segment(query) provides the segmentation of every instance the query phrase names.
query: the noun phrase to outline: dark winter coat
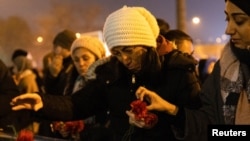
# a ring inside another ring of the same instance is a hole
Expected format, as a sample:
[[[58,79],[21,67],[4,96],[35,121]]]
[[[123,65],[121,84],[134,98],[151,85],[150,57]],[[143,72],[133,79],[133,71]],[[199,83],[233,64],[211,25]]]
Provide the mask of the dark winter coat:
[[[186,116],[185,123],[185,136],[188,140],[197,141],[207,141],[208,139],[207,130],[209,125],[217,124],[218,125],[224,125],[225,123],[224,121],[222,108],[223,106],[223,101],[221,96],[220,87],[220,69],[219,62],[217,62],[214,67],[213,71],[202,86],[202,93],[200,94],[202,103],[203,105],[201,109],[197,111],[197,110],[194,111],[187,108],[181,110],[178,114],[177,118],[179,118],[179,122],[183,121],[182,117]],[[182,136],[184,135],[179,135]]]
[[[154,91],[170,102],[192,108],[196,108],[200,106],[199,96],[200,88],[199,81],[195,72],[195,68],[197,63],[192,57],[188,57],[178,51],[174,51],[164,56],[163,66],[161,72],[158,73],[158,76],[154,77],[147,75],[130,74],[127,69],[115,58],[111,58],[111,60],[104,64],[97,67],[95,71],[97,78],[86,85],[87,86],[71,97],[56,97],[49,95],[43,95],[44,108],[39,112],[42,114],[53,119],[59,119],[63,120],[76,119],[87,117],[101,111],[106,110],[110,111],[110,128],[114,134],[114,141],[120,141],[129,127],[128,117],[124,111],[131,109],[130,104],[132,101],[136,100],[135,92],[140,85]],[[176,140],[171,129],[171,122],[174,122],[172,117],[164,113],[155,112],[157,115],[159,120],[157,125],[151,129],[147,129],[135,128],[130,141],[172,141]]]
[[[70,72],[73,66],[73,62],[71,56],[68,57],[63,59],[63,69],[62,69],[57,77],[52,76],[49,71],[50,70],[44,70],[44,82],[45,92],[48,94],[59,95],[63,95],[64,91],[65,86],[66,88],[67,82],[67,81],[68,76],[69,78]]]
[[[12,128],[13,127],[15,127],[15,130],[18,131],[23,128],[27,126],[31,122],[30,113],[31,115],[30,111],[24,111],[26,110],[20,111],[12,111],[11,108],[10,103],[11,99],[20,94],[20,93],[15,83],[9,70],[4,63],[0,60],[0,104],[1,102],[0,111],[0,128],[3,129],[3,132],[9,133],[13,134],[14,132]]]
[[[97,129],[93,129],[94,130],[98,130],[97,128],[102,127],[104,126],[107,121],[107,112],[105,111],[101,113],[98,113],[95,118],[96,123],[97,121],[96,125],[87,125],[85,124],[83,132],[81,132],[81,139],[88,137],[89,134],[92,134],[89,132],[92,132],[92,127]],[[43,118],[39,119],[40,123],[39,128],[39,132],[38,134],[42,136],[47,136],[51,137],[58,138],[66,139],[66,137],[62,137],[62,136],[60,133],[56,132],[52,132],[51,127],[51,125],[54,120],[47,120]],[[75,82],[79,75],[79,74],[74,66],[72,68],[65,79],[67,83],[67,85],[63,88],[65,88],[64,93],[65,94],[61,94],[67,96],[73,95],[73,90]],[[68,136],[67,138],[69,138]],[[97,126],[98,124],[98,127]]]

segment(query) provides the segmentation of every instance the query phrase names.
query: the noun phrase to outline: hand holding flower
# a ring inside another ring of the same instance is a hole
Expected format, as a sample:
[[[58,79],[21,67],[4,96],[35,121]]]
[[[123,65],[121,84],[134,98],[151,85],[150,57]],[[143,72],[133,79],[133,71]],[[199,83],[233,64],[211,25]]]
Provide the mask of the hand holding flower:
[[[158,121],[158,116],[152,113],[147,111],[146,106],[147,106],[146,102],[140,100],[136,100],[131,103],[131,109],[130,111],[126,111],[127,115],[129,116],[129,120],[130,124],[136,125],[137,127],[144,128],[152,128]]]
[[[161,112],[165,112],[171,115],[176,115],[178,111],[179,110],[177,106],[169,102],[161,97],[156,93],[153,91],[149,90],[146,88],[141,86],[141,87],[138,88],[136,92],[136,97],[141,100],[145,100],[150,104],[146,106],[147,110],[153,110]]]

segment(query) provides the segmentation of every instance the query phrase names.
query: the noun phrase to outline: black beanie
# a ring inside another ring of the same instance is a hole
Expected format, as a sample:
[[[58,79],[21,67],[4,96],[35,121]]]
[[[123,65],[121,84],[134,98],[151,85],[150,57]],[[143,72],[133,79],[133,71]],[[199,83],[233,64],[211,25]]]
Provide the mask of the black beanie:
[[[71,45],[76,38],[76,33],[75,33],[72,31],[65,29],[67,30],[64,30],[56,35],[56,36],[53,41],[53,45],[55,46],[59,46],[58,45],[62,47],[63,48],[70,50]]]
[[[250,0],[228,0],[230,1],[242,10],[249,16],[250,16]]]
[[[13,54],[11,60],[12,58],[12,62],[16,57],[21,56],[25,56],[26,57],[28,53],[28,52],[22,49],[16,49]]]

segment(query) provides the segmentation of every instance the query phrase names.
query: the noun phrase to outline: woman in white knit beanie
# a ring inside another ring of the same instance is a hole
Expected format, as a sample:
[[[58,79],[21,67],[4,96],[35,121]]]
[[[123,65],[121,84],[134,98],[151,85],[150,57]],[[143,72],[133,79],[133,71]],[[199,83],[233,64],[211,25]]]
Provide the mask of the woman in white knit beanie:
[[[86,85],[86,81],[85,76],[87,72],[89,67],[96,61],[105,57],[105,50],[103,42],[98,38],[93,36],[86,35],[82,35],[73,42],[70,49],[70,52],[74,65],[73,69],[71,70],[71,74],[68,80],[64,93],[64,95],[72,95],[81,89]],[[79,134],[83,134],[81,138],[82,140],[86,140],[84,134],[88,133],[90,129],[91,130],[97,127],[96,125],[101,126],[99,125],[105,124],[106,113],[105,111],[102,115],[97,118],[94,116],[89,117],[82,120],[72,121],[62,122],[64,121],[55,121],[51,124],[52,128],[52,131],[56,133],[60,133],[61,134],[56,134],[58,139],[58,137],[62,138],[67,139],[71,138],[75,133],[73,134],[69,131],[65,130],[63,127],[69,124],[74,123],[78,123],[83,122],[85,127],[83,131]],[[63,128],[54,127],[53,125],[59,125]],[[55,130],[56,128],[60,129],[59,130]],[[102,118],[102,121],[98,120]]]
[[[91,136],[91,140],[126,141],[173,141],[177,140],[174,135],[171,129],[172,121],[172,116],[153,111],[147,111],[145,104],[151,101],[144,100],[145,103],[138,101],[135,94],[137,90],[143,87],[156,92],[163,97],[176,104],[180,105],[184,105],[191,108],[197,106],[197,93],[198,79],[194,79],[195,65],[180,61],[178,65],[175,61],[180,58],[178,51],[173,54],[173,59],[166,56],[162,63],[156,50],[157,44],[156,40],[159,34],[159,28],[156,19],[151,12],[143,7],[131,7],[125,6],[109,14],[104,25],[103,32],[105,41],[111,53],[111,56],[97,61],[89,68],[85,77],[87,80],[85,87],[77,92],[69,99],[61,97],[60,99],[54,96],[41,95],[33,94],[34,95],[26,94],[15,98],[12,102],[14,110],[24,109],[22,108],[37,110],[42,109],[40,114],[46,117],[52,117],[58,119],[64,120],[84,118],[104,111],[108,111],[110,124],[107,129],[102,132],[97,137],[96,132]],[[19,105],[15,102],[22,100],[24,98],[32,98],[36,100],[34,103],[25,103],[26,106]],[[63,104],[69,105],[63,109],[59,107]],[[49,107],[53,107],[52,111]]]
[[[99,38],[85,35],[84,35],[79,38],[76,39],[72,44],[70,49],[73,62],[78,72],[81,76],[84,76],[84,73],[85,75],[87,71],[89,66],[97,60],[102,58],[105,57],[105,50],[104,45]]]

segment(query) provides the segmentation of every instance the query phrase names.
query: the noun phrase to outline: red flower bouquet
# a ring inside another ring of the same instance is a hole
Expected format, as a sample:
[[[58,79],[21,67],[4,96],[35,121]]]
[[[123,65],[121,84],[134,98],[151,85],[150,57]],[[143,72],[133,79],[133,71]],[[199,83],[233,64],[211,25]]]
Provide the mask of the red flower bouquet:
[[[69,133],[73,139],[74,137],[75,139],[75,136],[79,135],[80,132],[83,131],[84,127],[84,122],[83,120],[80,120],[76,121],[70,121],[64,122],[60,121],[56,121],[52,123],[52,130],[53,132],[57,131],[61,133],[64,132]]]
[[[34,135],[32,131],[25,129],[24,129],[20,131],[17,137],[16,141],[34,141]]]
[[[79,121],[74,121],[60,122],[62,121],[57,122],[53,122],[53,128],[55,131],[59,131],[63,129],[65,131],[67,131],[71,133],[76,133],[81,132],[84,128],[84,124],[83,120],[77,120]]]
[[[131,109],[132,111],[135,115],[136,120],[140,120],[144,121],[147,127],[152,127],[158,122],[158,118],[157,115],[156,115],[152,113],[147,111],[146,106],[147,106],[146,102],[140,100],[137,100],[133,101],[130,105],[132,109]]]

